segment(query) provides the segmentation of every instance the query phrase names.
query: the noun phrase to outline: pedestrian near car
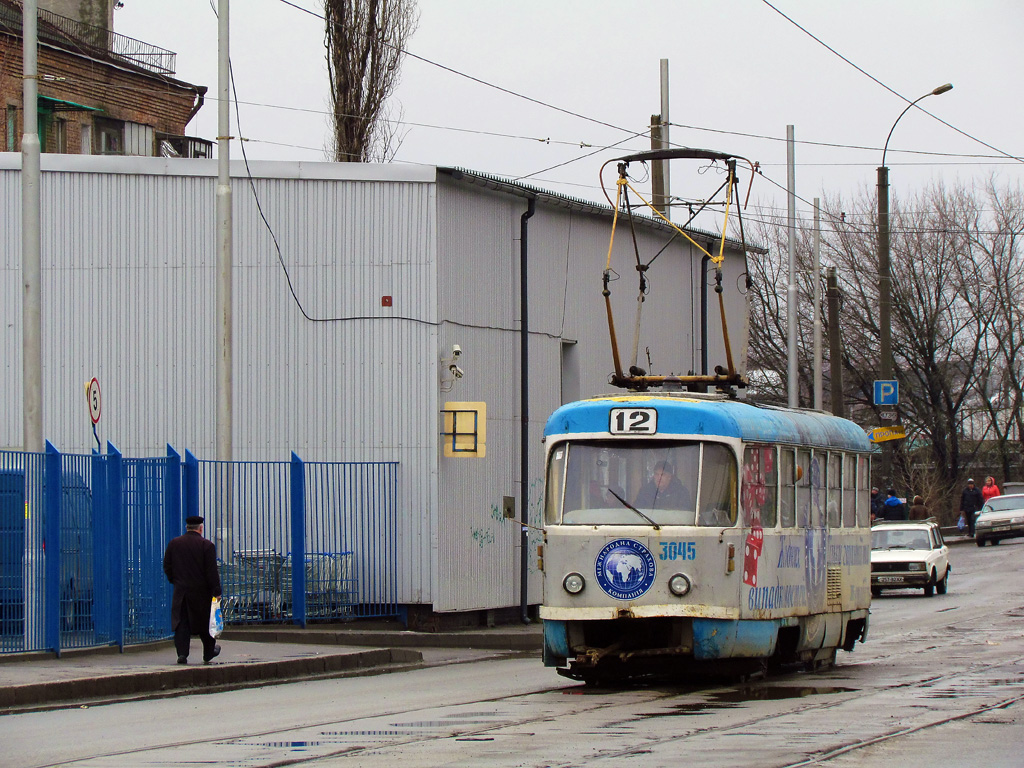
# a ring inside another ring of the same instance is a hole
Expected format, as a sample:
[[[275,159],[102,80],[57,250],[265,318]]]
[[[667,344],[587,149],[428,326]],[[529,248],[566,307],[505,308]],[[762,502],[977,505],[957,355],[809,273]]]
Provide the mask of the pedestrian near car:
[[[984,503],[987,502],[992,498],[1000,495],[1000,491],[995,482],[994,477],[990,476],[986,478],[984,486],[983,484],[981,490]]]
[[[871,521],[882,518],[884,501],[877,487],[872,487],[870,500],[871,512]]]
[[[975,534],[975,516],[984,504],[984,498],[981,489],[975,486],[973,478],[969,478],[966,487],[962,492],[959,511],[960,511],[964,519],[968,529],[968,535],[973,538]]]
[[[913,504],[910,509],[909,514],[909,520],[924,520],[929,518],[930,514],[928,508],[925,504],[922,496],[916,495],[913,500]]]
[[[178,664],[187,664],[192,636],[198,635],[202,641],[204,662],[208,663],[220,653],[221,649],[209,631],[212,598],[222,595],[221,584],[217,566],[215,545],[204,537],[204,517],[191,516],[186,519],[186,533],[171,540],[166,549],[163,561],[163,568],[169,582],[174,585],[171,609],[172,628]]]
[[[895,490],[889,489],[887,492],[887,497],[883,504],[883,519],[888,520],[907,520],[907,511],[905,505],[900,498],[896,496]]]

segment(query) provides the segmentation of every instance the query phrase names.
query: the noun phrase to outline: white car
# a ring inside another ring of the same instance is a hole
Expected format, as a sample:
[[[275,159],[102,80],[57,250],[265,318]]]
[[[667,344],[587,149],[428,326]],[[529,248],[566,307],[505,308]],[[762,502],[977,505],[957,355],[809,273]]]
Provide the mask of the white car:
[[[998,544],[1001,539],[1020,537],[1024,537],[1024,494],[1005,494],[989,499],[978,514],[975,524],[975,535],[977,546],[982,547],[987,543]]]
[[[948,560],[948,547],[943,540],[939,526],[933,519],[877,522],[872,527],[871,576],[871,594],[878,598],[884,589],[922,588],[925,596],[932,596],[937,590],[939,594],[946,594],[951,567]]]

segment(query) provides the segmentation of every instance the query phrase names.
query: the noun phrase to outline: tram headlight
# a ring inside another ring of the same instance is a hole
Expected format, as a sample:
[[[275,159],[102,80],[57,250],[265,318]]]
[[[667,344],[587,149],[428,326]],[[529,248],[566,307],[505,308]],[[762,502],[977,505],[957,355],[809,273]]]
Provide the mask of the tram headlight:
[[[675,595],[682,598],[690,592],[692,585],[690,579],[684,574],[678,573],[669,578],[668,584],[670,591]]]
[[[583,591],[585,587],[585,581],[583,576],[578,573],[574,572],[567,575],[563,580],[563,587],[566,592],[575,595]]]

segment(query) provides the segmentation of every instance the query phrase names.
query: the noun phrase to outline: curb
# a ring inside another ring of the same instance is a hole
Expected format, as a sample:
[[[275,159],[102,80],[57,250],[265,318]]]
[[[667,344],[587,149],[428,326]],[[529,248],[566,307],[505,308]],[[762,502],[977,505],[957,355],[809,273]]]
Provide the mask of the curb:
[[[229,629],[224,632],[224,640],[275,643],[297,643],[323,645],[358,646],[402,648],[452,648],[521,651],[538,651],[542,649],[543,639],[540,632],[503,634],[490,632],[420,633],[407,631],[323,630],[312,629],[292,630],[261,630]]]
[[[407,649],[385,648],[372,650],[277,661],[202,665],[123,674],[7,686],[0,688],[0,711],[61,702],[94,701],[139,694],[168,693],[178,691],[198,692],[202,689],[220,689],[226,686],[242,686],[263,684],[394,664],[413,664],[422,662],[422,654]]]

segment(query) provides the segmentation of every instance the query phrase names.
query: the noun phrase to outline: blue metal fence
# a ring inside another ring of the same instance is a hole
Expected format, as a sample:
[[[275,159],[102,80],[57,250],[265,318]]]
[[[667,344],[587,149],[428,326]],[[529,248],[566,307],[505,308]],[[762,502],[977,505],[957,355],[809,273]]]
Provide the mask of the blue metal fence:
[[[226,623],[292,622],[304,625],[307,621],[398,615],[396,577],[397,463],[304,462],[294,453],[291,462],[232,462],[200,461],[187,452],[184,470],[186,515],[199,514],[206,519],[206,534],[217,544]]]
[[[182,533],[184,518],[195,513],[206,517],[206,533],[217,544],[227,623],[319,621],[398,614],[396,577],[397,463],[306,463],[294,454],[290,462],[202,462],[186,451],[185,464],[170,446],[165,457],[125,458],[108,442],[106,454],[62,454],[49,443],[45,454],[0,451],[0,653],[133,644],[170,637],[170,590],[162,571],[162,556],[170,539]]]

